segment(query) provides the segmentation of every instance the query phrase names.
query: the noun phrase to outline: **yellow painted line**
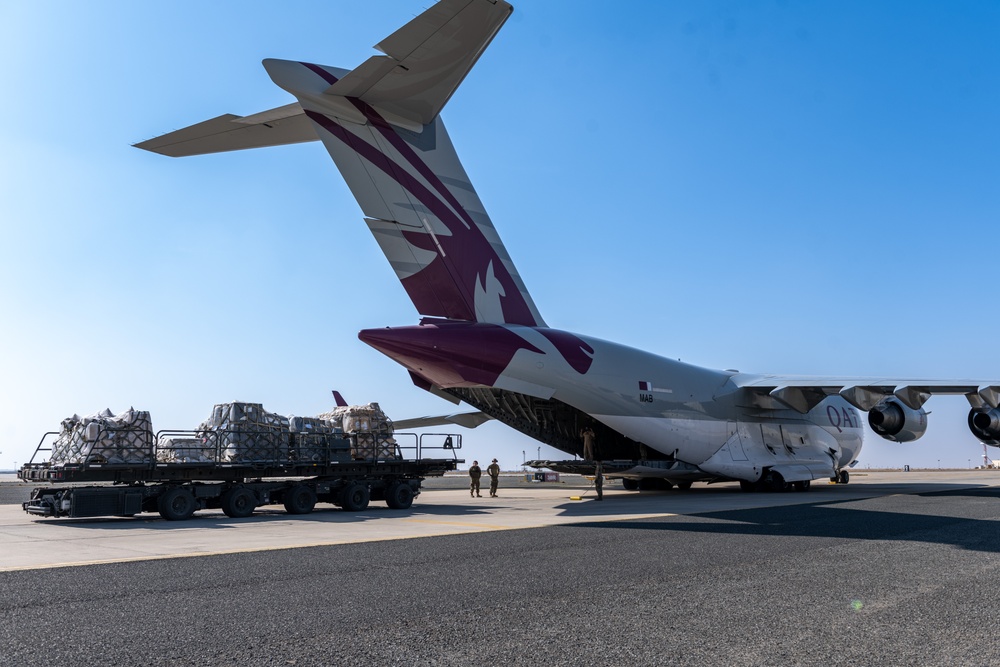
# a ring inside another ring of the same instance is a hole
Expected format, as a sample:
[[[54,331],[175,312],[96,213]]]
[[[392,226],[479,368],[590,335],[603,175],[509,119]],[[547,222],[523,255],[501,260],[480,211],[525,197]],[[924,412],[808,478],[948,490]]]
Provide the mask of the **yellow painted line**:
[[[474,528],[486,530],[505,530],[516,529],[515,527],[492,524],[486,524],[466,522],[456,521],[447,521],[427,519],[411,518],[404,519],[404,521],[415,523],[464,527]]]

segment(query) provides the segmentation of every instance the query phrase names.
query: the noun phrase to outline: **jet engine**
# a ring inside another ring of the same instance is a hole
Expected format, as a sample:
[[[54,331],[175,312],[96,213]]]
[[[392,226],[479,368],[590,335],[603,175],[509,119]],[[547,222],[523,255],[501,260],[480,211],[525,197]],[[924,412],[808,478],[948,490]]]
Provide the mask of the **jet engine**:
[[[927,412],[921,408],[917,410],[910,408],[895,398],[888,398],[883,400],[868,412],[868,421],[874,432],[881,437],[894,442],[907,442],[916,440],[925,434],[927,426]]]
[[[996,408],[992,409],[986,408],[974,408],[970,410],[968,418],[969,427],[975,437],[985,444],[995,446],[1000,446],[1000,409]]]

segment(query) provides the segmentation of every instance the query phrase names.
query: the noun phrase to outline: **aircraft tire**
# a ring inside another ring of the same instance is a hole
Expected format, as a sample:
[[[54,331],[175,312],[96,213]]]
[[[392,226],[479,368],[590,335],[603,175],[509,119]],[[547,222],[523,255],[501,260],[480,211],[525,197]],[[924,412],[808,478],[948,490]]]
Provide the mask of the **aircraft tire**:
[[[841,470],[839,474],[839,480],[838,478],[839,483],[844,484],[848,484],[850,476],[848,470]]]
[[[745,480],[740,480],[740,485],[741,491],[746,492],[755,492],[759,490],[758,483],[752,482]]]
[[[809,490],[810,486],[810,480],[806,480],[804,481],[796,481],[793,485],[794,490],[798,492],[804,492]]]
[[[692,486],[692,482],[688,481],[684,481],[676,483],[676,488],[681,491],[685,491],[689,490]]]
[[[639,480],[628,478],[622,478],[622,485],[625,490],[632,491],[637,491],[640,487]]]
[[[659,487],[658,484],[659,480],[652,478],[642,478],[638,480],[638,490],[655,490],[663,487]]]
[[[780,473],[771,470],[763,480],[765,485],[766,490],[773,492],[784,492],[789,486]]]

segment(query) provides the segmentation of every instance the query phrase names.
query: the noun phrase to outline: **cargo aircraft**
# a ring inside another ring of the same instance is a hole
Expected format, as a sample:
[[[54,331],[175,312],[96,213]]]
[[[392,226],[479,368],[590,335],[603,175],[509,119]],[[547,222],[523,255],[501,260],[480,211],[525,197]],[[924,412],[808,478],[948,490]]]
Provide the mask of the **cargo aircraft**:
[[[422,319],[415,325],[362,330],[359,339],[406,367],[415,385],[457,404],[464,402],[476,409],[442,419],[471,427],[492,418],[574,457],[562,462],[535,462],[559,470],[593,471],[594,462],[574,459],[584,452],[579,432],[588,425],[596,432],[597,454],[609,477],[622,477],[626,488],[689,487],[693,482],[739,481],[744,489],[807,489],[811,480],[825,478],[846,483],[863,444],[863,412],[875,433],[889,441],[906,442],[922,437],[928,424],[925,403],[932,394],[962,394],[970,402],[969,429],[985,444],[1000,445],[1000,384],[978,381],[864,377],[811,377],[745,373],[702,368],[637,349],[546,325],[461,163],[439,113],[513,11],[505,0],[441,0],[375,46],[379,53],[352,70],[305,62],[265,59],[262,64],[273,81],[296,99],[288,105],[247,116],[225,115],[137,144],[139,148],[174,157],[314,141],[322,141],[361,207],[364,219]],[[406,426],[431,425],[442,418],[407,421]]]

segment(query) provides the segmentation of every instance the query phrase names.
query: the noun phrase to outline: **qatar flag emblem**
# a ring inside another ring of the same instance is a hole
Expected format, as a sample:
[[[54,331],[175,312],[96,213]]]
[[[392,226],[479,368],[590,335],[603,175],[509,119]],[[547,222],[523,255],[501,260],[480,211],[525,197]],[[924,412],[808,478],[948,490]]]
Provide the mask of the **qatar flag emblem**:
[[[640,391],[652,391],[652,387],[651,382],[645,381],[639,381],[638,383]]]

